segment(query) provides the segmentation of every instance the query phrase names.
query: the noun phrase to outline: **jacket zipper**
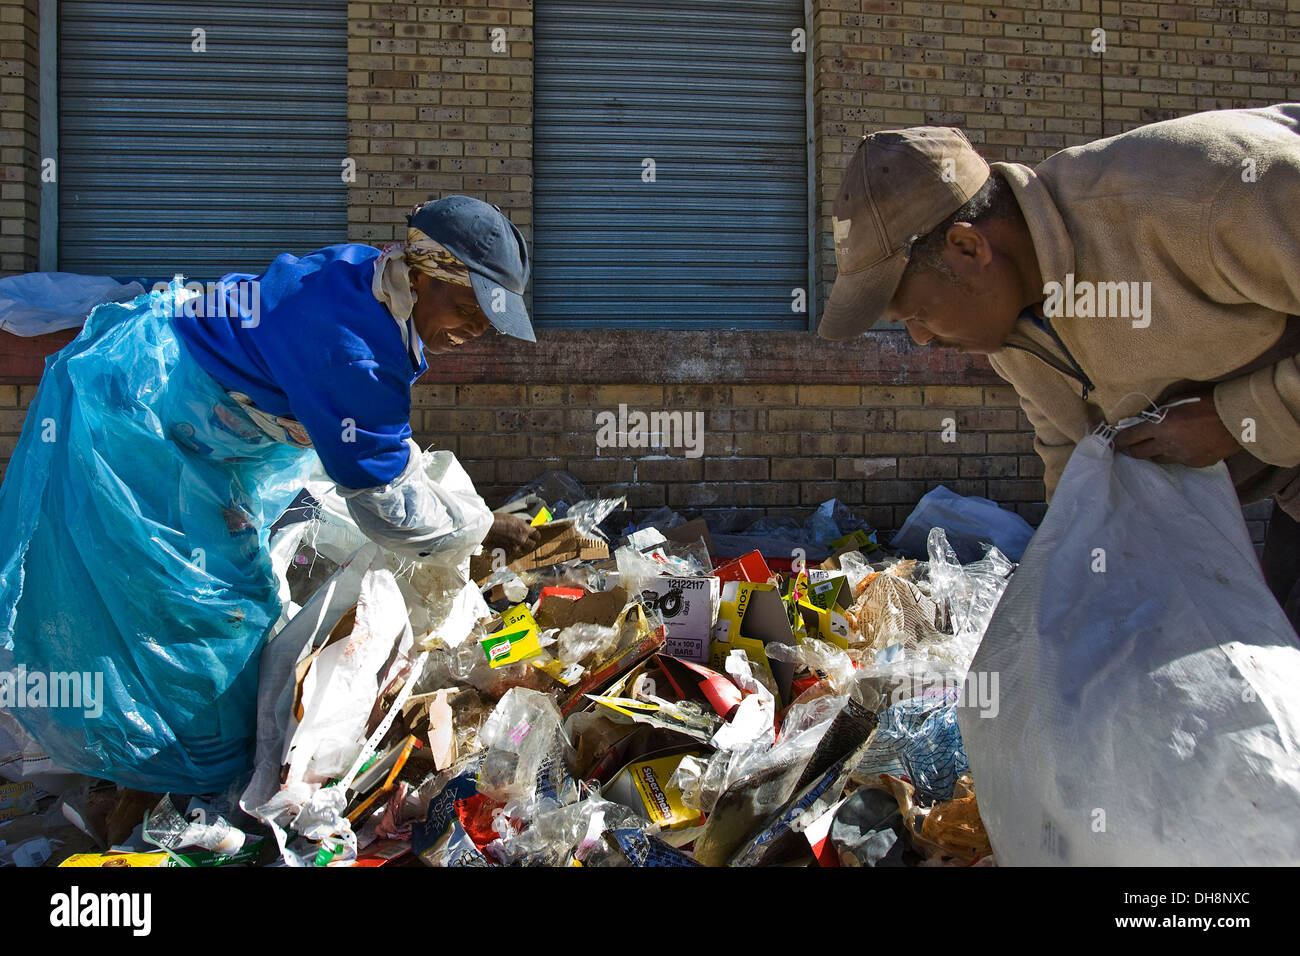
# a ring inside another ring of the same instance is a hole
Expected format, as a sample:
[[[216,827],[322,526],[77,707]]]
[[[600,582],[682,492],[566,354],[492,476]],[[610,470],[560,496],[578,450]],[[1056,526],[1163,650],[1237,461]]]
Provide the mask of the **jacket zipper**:
[[[1056,370],[1071,377],[1081,383],[1083,400],[1087,400],[1089,393],[1095,389],[1094,385],[1081,367],[1074,358],[1051,324],[1050,319],[1043,317],[1043,326],[1060,349],[1069,363],[1069,367],[1064,366],[1050,356],[1028,347],[1019,345],[1009,344],[1004,345],[1005,348],[1019,349],[1035,356]]]

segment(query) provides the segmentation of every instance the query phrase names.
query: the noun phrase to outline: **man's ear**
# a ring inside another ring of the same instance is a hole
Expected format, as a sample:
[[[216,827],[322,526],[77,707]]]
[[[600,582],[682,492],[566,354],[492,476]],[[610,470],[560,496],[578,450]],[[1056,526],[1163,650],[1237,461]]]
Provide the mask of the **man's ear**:
[[[993,250],[987,238],[972,223],[959,222],[951,225],[945,235],[945,255],[952,254],[957,261],[950,263],[955,266],[970,265],[986,266],[993,259]]]

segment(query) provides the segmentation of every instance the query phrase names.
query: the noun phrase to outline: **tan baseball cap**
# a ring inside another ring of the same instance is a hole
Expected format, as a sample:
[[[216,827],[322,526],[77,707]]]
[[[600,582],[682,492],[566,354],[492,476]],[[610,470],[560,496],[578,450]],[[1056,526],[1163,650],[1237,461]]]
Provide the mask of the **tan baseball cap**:
[[[915,127],[907,129],[877,132],[864,137],[848,165],[833,210],[833,234],[838,273],[818,328],[819,337],[842,341],[862,333],[876,323],[894,295],[906,267],[911,241],[930,232],[971,198],[991,175],[989,167],[960,129],[944,127]]]

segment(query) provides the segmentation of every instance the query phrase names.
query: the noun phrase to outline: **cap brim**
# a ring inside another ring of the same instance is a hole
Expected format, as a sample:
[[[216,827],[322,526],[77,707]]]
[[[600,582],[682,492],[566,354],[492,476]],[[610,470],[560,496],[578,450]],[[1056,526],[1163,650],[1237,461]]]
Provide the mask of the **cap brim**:
[[[902,250],[856,273],[850,274],[840,273],[834,282],[830,296],[818,327],[818,336],[825,339],[837,341],[850,339],[868,330],[879,320],[896,291],[908,261]]]
[[[471,270],[470,281],[480,307],[494,328],[503,334],[529,342],[537,342],[522,296]]]

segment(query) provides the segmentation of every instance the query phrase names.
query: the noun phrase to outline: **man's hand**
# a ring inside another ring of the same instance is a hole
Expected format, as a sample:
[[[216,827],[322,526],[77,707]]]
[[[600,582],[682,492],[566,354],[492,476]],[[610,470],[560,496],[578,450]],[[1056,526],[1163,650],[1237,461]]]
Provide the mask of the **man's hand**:
[[[1219,418],[1210,392],[1204,392],[1199,401],[1171,407],[1162,422],[1146,422],[1121,430],[1114,439],[1115,449],[1135,457],[1163,464],[1181,464],[1193,467],[1205,467],[1216,463],[1240,451],[1241,447]]]
[[[495,513],[493,524],[482,545],[488,549],[502,548],[506,553],[509,561],[535,547],[540,539],[538,529],[531,526],[526,520],[514,515]]]

